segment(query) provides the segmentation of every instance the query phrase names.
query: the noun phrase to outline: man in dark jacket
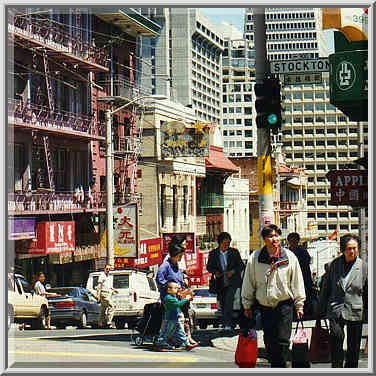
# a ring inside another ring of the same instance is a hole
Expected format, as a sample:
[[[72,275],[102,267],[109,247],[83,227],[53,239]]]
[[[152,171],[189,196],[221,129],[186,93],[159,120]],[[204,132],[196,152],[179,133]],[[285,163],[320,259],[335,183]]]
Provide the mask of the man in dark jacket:
[[[230,247],[230,244],[232,239],[229,233],[223,232],[218,235],[218,247],[210,252],[207,264],[207,271],[215,275],[216,281],[217,294],[222,310],[223,332],[232,333],[232,316],[234,296],[237,288],[241,287],[242,280],[241,278],[241,274],[245,267],[238,250]]]

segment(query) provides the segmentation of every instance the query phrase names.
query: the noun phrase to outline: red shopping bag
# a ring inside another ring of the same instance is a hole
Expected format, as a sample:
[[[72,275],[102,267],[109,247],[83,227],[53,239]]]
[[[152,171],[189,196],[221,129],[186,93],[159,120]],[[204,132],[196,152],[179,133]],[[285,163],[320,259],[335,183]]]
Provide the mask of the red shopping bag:
[[[254,329],[250,329],[245,336],[242,332],[239,334],[237,346],[235,353],[235,363],[241,368],[254,368],[256,365],[258,351],[257,342],[257,334]]]

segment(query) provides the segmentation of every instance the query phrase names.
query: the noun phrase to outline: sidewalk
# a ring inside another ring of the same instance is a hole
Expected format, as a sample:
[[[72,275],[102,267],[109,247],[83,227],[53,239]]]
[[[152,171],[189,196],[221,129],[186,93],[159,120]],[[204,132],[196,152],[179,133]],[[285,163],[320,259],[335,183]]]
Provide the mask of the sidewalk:
[[[222,350],[235,352],[238,340],[238,335],[231,337],[220,337],[212,339],[211,342],[214,347]],[[258,344],[259,354],[265,354],[265,346],[263,340],[263,330],[257,331]],[[368,324],[363,324],[363,328],[361,346],[361,350],[364,350],[365,345],[366,341],[366,337],[368,337]],[[307,335],[310,340],[311,337],[312,329],[315,325],[315,321],[305,321],[304,326],[307,332]],[[346,332],[345,334],[344,349],[347,350]],[[293,323],[292,338],[295,330],[296,323]],[[267,361],[264,359],[259,359],[259,357],[257,362],[262,361],[260,362]]]

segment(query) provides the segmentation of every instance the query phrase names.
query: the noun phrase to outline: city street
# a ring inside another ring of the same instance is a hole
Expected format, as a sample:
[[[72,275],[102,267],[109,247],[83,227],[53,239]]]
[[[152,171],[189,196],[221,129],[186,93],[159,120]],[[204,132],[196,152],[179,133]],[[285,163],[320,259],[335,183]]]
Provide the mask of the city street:
[[[105,330],[84,329],[80,330],[74,328],[63,330],[39,331],[26,330],[22,331],[12,328],[9,333],[8,350],[10,368],[24,369],[37,368],[92,368],[99,369],[103,367],[107,369],[115,368],[238,368],[234,362],[234,348],[238,338],[218,338],[216,331],[212,329],[195,331],[193,337],[201,342],[201,346],[189,352],[182,350],[164,353],[154,351],[151,343],[147,342],[140,346],[134,344],[133,337],[138,332],[126,329],[120,331],[115,329]],[[269,367],[263,348],[259,348],[259,356],[256,367],[265,368]],[[368,368],[368,357],[361,356],[358,368]],[[311,368],[328,368],[331,364],[313,364]]]

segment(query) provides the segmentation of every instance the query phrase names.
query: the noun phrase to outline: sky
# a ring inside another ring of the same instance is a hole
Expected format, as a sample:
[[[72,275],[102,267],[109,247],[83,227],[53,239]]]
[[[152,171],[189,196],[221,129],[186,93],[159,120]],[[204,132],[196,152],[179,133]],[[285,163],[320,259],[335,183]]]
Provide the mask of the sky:
[[[200,12],[202,12],[213,24],[218,25],[224,21],[237,27],[239,31],[243,32],[244,25],[244,21],[245,7],[241,8],[199,8]]]

